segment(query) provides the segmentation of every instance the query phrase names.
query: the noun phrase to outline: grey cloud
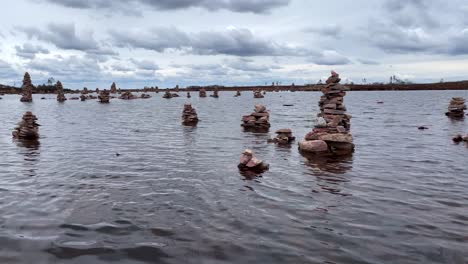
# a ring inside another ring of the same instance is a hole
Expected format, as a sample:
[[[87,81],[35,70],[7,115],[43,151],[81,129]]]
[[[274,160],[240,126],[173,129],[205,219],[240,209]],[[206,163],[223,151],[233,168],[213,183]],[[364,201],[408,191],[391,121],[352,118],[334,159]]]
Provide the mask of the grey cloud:
[[[322,52],[319,56],[316,56],[312,57],[311,61],[316,64],[319,65],[342,65],[351,64],[351,60],[345,56],[335,51],[331,50],[327,50]]]
[[[121,31],[110,31],[114,44],[121,47],[138,48],[162,52],[169,50],[176,50],[192,54],[205,55],[216,55],[253,56],[303,56],[310,52],[303,48],[293,47],[275,42],[267,39],[263,39],[257,36],[251,31],[247,29],[229,29],[225,31],[208,31],[196,33],[187,33],[175,28],[153,28],[149,32],[135,31],[135,30],[127,32]]]
[[[448,51],[449,54],[454,55],[464,55],[468,54],[468,27],[450,40],[451,45]]]
[[[134,15],[136,10],[140,10],[146,7],[150,7],[157,10],[174,10],[192,8],[202,8],[207,10],[214,11],[223,9],[235,12],[246,13],[246,12],[255,13],[269,13],[271,10],[289,5],[292,0],[127,0],[115,0],[111,1],[107,0],[41,0],[44,2],[48,2],[67,7],[83,9],[106,9],[111,11],[132,10]]]
[[[227,62],[227,66],[235,70],[245,71],[254,72],[267,72],[271,71],[271,67],[264,65],[253,64],[252,60],[244,59],[237,59],[239,60],[235,60]]]
[[[41,72],[46,76],[50,76],[56,79],[64,80],[85,81],[94,80],[98,79],[101,75],[101,69],[95,60],[90,59],[85,57],[71,56],[70,57],[62,58],[57,57],[53,58],[36,58],[30,62],[25,65],[27,69],[29,69]]]
[[[323,36],[336,38],[340,37],[340,36],[342,32],[342,27],[338,25],[334,24],[329,24],[331,25],[327,25],[319,27],[308,27],[303,29],[303,32],[310,33],[314,33]]]
[[[39,53],[45,54],[49,54],[49,50],[43,47],[38,45],[34,45],[27,43],[26,43],[22,46],[16,45],[15,48],[17,56],[20,57],[28,59],[32,59],[35,58],[36,54],[41,54]]]
[[[159,67],[155,62],[148,60],[140,60],[132,59],[130,60],[138,69],[143,70],[153,70],[151,71],[158,70],[159,68]]]
[[[0,78],[3,79],[8,79],[13,78],[17,75],[16,72],[10,64],[2,60],[0,60]]]
[[[365,65],[379,65],[380,63],[376,61],[368,59],[358,59],[357,61],[362,64]]]

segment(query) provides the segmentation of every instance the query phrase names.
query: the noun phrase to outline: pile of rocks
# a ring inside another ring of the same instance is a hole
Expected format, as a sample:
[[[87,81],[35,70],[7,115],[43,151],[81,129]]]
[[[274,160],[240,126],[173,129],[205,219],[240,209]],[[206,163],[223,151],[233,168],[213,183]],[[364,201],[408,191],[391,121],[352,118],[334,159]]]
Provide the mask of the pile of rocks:
[[[256,90],[255,92],[254,90],[254,98],[264,98],[264,94],[263,96],[260,90]]]
[[[187,98],[191,98],[191,96],[190,92],[187,92]]]
[[[269,114],[267,111],[266,107],[262,105],[255,105],[254,111],[252,114],[248,115],[242,117],[242,122],[241,126],[245,129],[258,130],[268,130],[270,126],[269,119]]]
[[[292,130],[290,129],[280,129],[275,132],[277,135],[275,138],[271,139],[268,140],[269,143],[274,143],[282,145],[288,144],[292,143],[295,139],[295,138],[292,134]]]
[[[216,89],[214,90],[212,95],[209,96],[211,97],[216,98],[220,98],[219,97],[218,91],[219,92],[218,88],[214,88]]]
[[[37,117],[30,112],[28,111],[23,115],[22,119],[18,124],[14,131],[12,133],[13,138],[19,139],[30,140],[37,140],[39,137],[39,124],[36,123]]]
[[[464,116],[464,110],[465,110],[468,108],[466,107],[464,98],[460,97],[453,97],[448,108],[448,112],[445,114],[449,117],[458,118],[463,118]]]
[[[199,97],[206,97],[206,90],[202,88],[202,89],[199,90]]]
[[[169,99],[173,97],[173,93],[172,95],[171,92],[168,90],[166,90],[164,96],[163,94],[163,98]]]
[[[22,102],[32,102],[33,100],[32,96],[32,92],[33,86],[32,85],[31,78],[28,72],[26,72],[23,79],[22,92],[22,96],[20,100]]]
[[[98,98],[100,103],[109,103],[110,101],[110,95],[109,90],[108,92],[105,88],[104,90],[100,92]]]
[[[110,89],[110,93],[114,94],[117,93],[117,88],[115,82],[113,82]]]
[[[318,116],[318,123],[313,130],[306,135],[304,140],[299,143],[299,149],[304,152],[339,155],[344,155],[352,153],[354,150],[353,138],[349,131],[351,127],[350,122],[351,116],[346,113],[346,108],[343,103],[343,98],[346,94],[348,88],[339,84],[340,80],[339,75],[335,72],[333,70],[331,75],[326,82],[326,86],[322,89],[323,95],[320,100],[319,104],[321,112]]]
[[[456,143],[459,143],[463,141],[467,143],[468,143],[468,134],[464,136],[463,136],[460,134],[456,135],[452,140]]]
[[[89,98],[85,95],[83,94],[82,94],[80,96],[80,100],[83,101],[87,101],[85,100]]]
[[[194,125],[198,123],[199,119],[195,108],[193,108],[191,104],[187,103],[188,104],[184,104],[184,107],[182,115],[182,123],[185,125]]]
[[[264,172],[265,171],[269,169],[269,164],[266,163],[261,160],[257,159],[254,155],[252,150],[248,149],[247,149],[242,152],[242,153],[240,157],[240,161],[238,165],[239,170],[244,171]]]
[[[57,101],[59,102],[63,102],[67,100],[67,99],[64,94],[62,83],[59,81],[58,80],[56,84],[57,96]]]
[[[88,87],[84,87],[81,93],[81,94],[85,94],[85,95],[89,93],[89,92],[87,88]]]
[[[123,92],[119,98],[119,99],[126,100],[136,99],[138,98],[129,91],[124,91],[126,92]]]
[[[233,97],[237,97],[241,96],[241,92],[238,90],[237,89],[235,96]]]
[[[147,99],[151,98],[151,95],[144,93],[140,95],[142,96],[139,98],[143,99]]]

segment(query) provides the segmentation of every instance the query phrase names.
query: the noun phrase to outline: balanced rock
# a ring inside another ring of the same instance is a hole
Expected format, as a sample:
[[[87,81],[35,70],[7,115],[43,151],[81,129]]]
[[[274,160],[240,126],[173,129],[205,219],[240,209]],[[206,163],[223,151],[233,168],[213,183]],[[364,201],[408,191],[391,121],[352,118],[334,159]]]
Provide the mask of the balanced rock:
[[[182,123],[185,125],[196,125],[198,122],[199,121],[197,113],[195,108],[193,108],[191,104],[184,104],[184,107],[182,115]]]
[[[22,96],[20,100],[22,102],[31,102],[33,101],[32,94],[33,84],[32,86],[31,78],[28,72],[26,72],[23,79],[23,84],[21,88],[22,90]]]
[[[109,103],[110,101],[110,95],[109,90],[108,92],[105,88],[104,90],[100,92],[98,98],[100,103]]]
[[[246,115],[242,117],[242,122],[241,126],[245,129],[252,130],[268,130],[270,126],[269,119],[269,114],[265,106],[261,105],[255,105],[254,112],[249,115]]]
[[[28,111],[23,115],[22,119],[12,133],[13,138],[19,139],[30,140],[36,140],[39,138],[39,134],[38,130],[40,125],[36,123],[37,117],[30,112]]]
[[[464,110],[465,110],[468,108],[466,107],[464,98],[458,97],[453,97],[448,107],[448,112],[445,114],[449,117],[456,118],[463,118],[464,116]]]
[[[266,163],[256,158],[253,153],[251,149],[246,149],[241,155],[240,157],[240,161],[238,165],[238,168],[242,171],[246,171],[263,172],[269,169],[269,164]]]
[[[62,83],[59,81],[58,80],[56,84],[57,96],[57,101],[59,102],[63,102],[67,100],[67,99],[64,94]]]
[[[319,105],[321,111],[318,115],[318,121],[313,130],[306,135],[303,141],[299,142],[299,149],[305,152],[331,154],[334,155],[344,155],[352,153],[354,150],[353,138],[350,133],[351,123],[350,125],[351,115],[346,113],[346,108],[343,103],[344,96],[349,89],[346,87],[339,84],[340,80],[339,76],[336,72],[332,71],[330,77],[326,80],[326,85],[322,90],[323,96],[320,98]]]
[[[271,139],[268,140],[268,142],[282,145],[289,144],[295,140],[295,138],[292,134],[292,130],[290,129],[280,129],[275,132],[277,134],[275,138]]]
[[[202,98],[206,97],[206,90],[202,88],[202,89],[199,90],[199,97],[203,97]]]

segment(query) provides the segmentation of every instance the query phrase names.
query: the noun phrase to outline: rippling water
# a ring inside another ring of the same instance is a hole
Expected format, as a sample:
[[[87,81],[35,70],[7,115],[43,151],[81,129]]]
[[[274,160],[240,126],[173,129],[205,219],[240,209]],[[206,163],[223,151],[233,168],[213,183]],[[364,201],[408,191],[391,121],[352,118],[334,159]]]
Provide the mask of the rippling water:
[[[318,108],[319,93],[268,93],[264,99],[253,99],[251,93],[244,92],[242,97],[234,98],[232,93],[222,92],[219,99],[199,97],[162,99],[160,94],[148,100],[113,100],[107,106],[94,101],[57,103],[52,95],[43,100],[37,95],[33,104],[20,103],[18,96],[4,96],[0,103],[0,263],[347,263],[468,263],[468,148],[464,144],[454,145],[450,138],[457,133],[468,133],[468,121],[452,121],[443,115],[452,96],[468,97],[468,91],[427,91],[423,92],[350,92],[344,101],[353,117],[352,128],[357,150],[352,157],[339,159],[306,159],[298,153],[297,144],[285,149],[265,142],[269,135],[242,132],[240,125],[241,115],[251,113],[254,103],[264,103],[271,112],[272,129],[291,128],[299,139],[312,129]],[[11,140],[11,130],[28,109],[38,116],[41,134],[40,145],[25,145]],[[240,153],[246,148],[252,148],[258,156],[271,164],[270,170],[258,178],[245,179],[236,168]],[[195,106],[201,120],[196,128],[183,127],[180,122],[183,103],[189,101]],[[421,125],[429,126],[429,130],[421,131],[416,128]]]

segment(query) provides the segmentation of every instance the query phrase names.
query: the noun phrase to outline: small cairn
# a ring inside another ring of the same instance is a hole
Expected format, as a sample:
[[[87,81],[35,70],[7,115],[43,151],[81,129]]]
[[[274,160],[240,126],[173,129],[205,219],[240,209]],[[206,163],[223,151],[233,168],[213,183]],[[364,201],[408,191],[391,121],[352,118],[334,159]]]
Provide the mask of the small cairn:
[[[187,98],[191,98],[191,96],[190,92],[187,92]]]
[[[138,98],[129,91],[124,91],[126,92],[123,92],[119,98],[119,99],[126,100],[136,99]]]
[[[218,95],[219,89],[217,88],[215,88],[212,95],[210,95],[210,97],[217,98],[219,98],[219,93]]]
[[[99,94],[100,92],[99,88],[96,88],[95,90],[96,94]]]
[[[142,96],[139,98],[143,99],[147,99],[151,98],[151,95],[144,93],[140,95]]]
[[[191,104],[187,103],[183,105],[185,106],[184,107],[182,115],[182,123],[185,125],[191,125],[189,126],[195,125],[198,123],[199,119],[195,108],[193,108]]]
[[[37,117],[30,112],[28,111],[23,115],[22,119],[12,133],[13,138],[17,139],[30,140],[36,140],[39,138],[39,134],[38,130],[40,125],[36,123]]]
[[[86,95],[82,94],[80,96],[80,101],[86,101],[87,97]]]
[[[28,72],[26,72],[23,79],[22,92],[22,96],[20,100],[22,102],[32,102],[33,100],[32,96],[32,92],[33,86],[32,85],[31,78]]]
[[[281,145],[286,145],[292,143],[295,139],[295,138],[292,134],[292,130],[290,129],[280,129],[275,132],[277,135],[275,138],[271,139],[268,140],[269,143],[273,143]]]
[[[248,130],[268,130],[270,126],[269,119],[269,114],[267,111],[266,107],[262,105],[255,105],[254,110],[254,112],[249,115],[246,115],[242,117],[242,122],[241,126]]]
[[[87,95],[89,92],[87,87],[84,87],[81,93],[82,94]]]
[[[117,88],[115,82],[114,82],[111,84],[110,93],[113,94],[117,93]]]
[[[240,90],[237,90],[235,96],[233,97],[237,97],[241,96],[241,94]]]
[[[260,173],[268,170],[270,165],[266,163],[261,160],[257,159],[254,155],[252,150],[248,149],[247,149],[242,152],[242,153],[240,157],[240,161],[238,165],[239,170],[244,171],[249,171],[258,172]]]
[[[171,92],[168,90],[166,90],[164,96],[163,94],[163,98],[170,99],[173,97],[173,93],[172,95]]]
[[[260,90],[256,90],[255,92],[254,90],[254,98],[264,98],[264,94],[263,96]]]
[[[199,90],[199,97],[202,97],[203,98],[207,96],[206,94],[206,90],[203,88]]]
[[[67,100],[67,99],[64,94],[62,83],[59,81],[58,80],[56,84],[57,96],[57,101],[59,102],[63,102]]]
[[[464,110],[465,110],[468,108],[466,107],[464,98],[460,97],[453,97],[451,101],[449,106],[448,107],[448,111],[446,114],[446,116],[453,118],[463,118],[464,116]]]
[[[350,132],[350,122],[351,116],[346,113],[346,108],[343,103],[343,98],[346,94],[348,88],[339,84],[340,80],[339,76],[336,72],[332,71],[331,75],[326,82],[326,86],[322,89],[323,95],[320,100],[319,104],[321,112],[318,116],[318,122],[314,129],[305,136],[304,140],[299,143],[299,149],[304,152],[309,153],[314,153],[338,155],[346,155],[352,153],[354,150],[353,138]]]
[[[105,88],[104,90],[100,92],[98,98],[100,103],[109,103],[110,101],[110,95],[109,90],[108,92]]]

